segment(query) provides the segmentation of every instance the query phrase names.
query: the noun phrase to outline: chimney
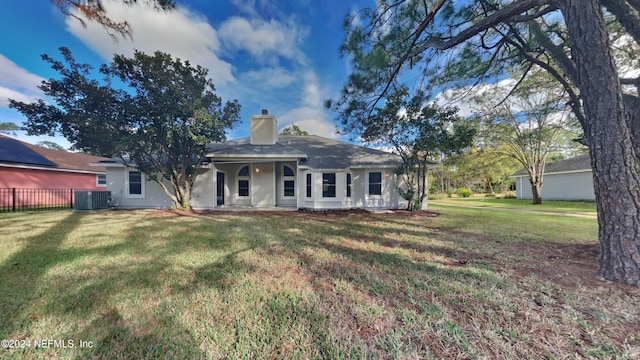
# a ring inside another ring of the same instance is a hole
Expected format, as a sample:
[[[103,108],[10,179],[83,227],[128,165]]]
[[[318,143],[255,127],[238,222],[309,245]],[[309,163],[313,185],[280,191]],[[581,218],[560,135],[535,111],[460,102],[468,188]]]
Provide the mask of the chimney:
[[[278,141],[277,122],[275,116],[269,115],[267,109],[262,109],[261,115],[255,115],[251,116],[251,125],[250,144],[255,145],[273,145]]]

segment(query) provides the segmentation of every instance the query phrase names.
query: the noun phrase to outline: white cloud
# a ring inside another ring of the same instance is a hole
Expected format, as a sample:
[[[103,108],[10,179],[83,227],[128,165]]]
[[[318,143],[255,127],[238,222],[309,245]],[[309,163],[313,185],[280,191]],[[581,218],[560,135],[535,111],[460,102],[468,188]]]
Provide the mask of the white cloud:
[[[302,130],[306,131],[312,135],[317,135],[335,139],[339,136],[336,132],[336,128],[323,109],[315,108],[302,107],[300,108],[292,109],[282,116],[278,118],[278,121],[280,130],[292,124],[297,125]]]
[[[316,73],[310,70],[304,74],[304,83],[302,96],[301,100],[302,106],[291,110],[286,113],[278,119],[281,129],[291,124],[295,124],[311,134],[332,138],[336,138],[340,136],[336,133],[336,126],[324,108],[323,104],[327,93],[326,89],[322,87]]]
[[[37,88],[44,79],[37,75],[31,73],[16,64],[0,53],[0,107],[8,107],[8,98],[24,102],[32,102],[39,98],[43,98],[43,93]]]
[[[242,74],[242,81],[246,83],[246,85],[250,87],[257,86],[264,87],[265,89],[280,88],[284,88],[292,84],[296,79],[295,75],[286,69],[281,67],[267,67],[259,70],[251,71]]]
[[[80,22],[72,18],[67,18],[67,29],[82,41],[90,48],[98,53],[107,61],[111,61],[114,54],[132,55],[135,49],[150,54],[158,50],[168,53],[183,60],[188,60],[193,64],[202,66],[209,69],[209,76],[217,86],[224,86],[228,83],[234,81],[231,64],[219,58],[220,44],[217,31],[211,26],[203,16],[195,13],[182,6],[172,11],[159,11],[147,5],[136,5],[128,6],[119,1],[104,1],[103,4],[110,17],[116,21],[126,21],[130,24],[133,31],[133,41],[121,38],[114,42],[102,26],[94,22],[88,22],[85,29]]]
[[[271,15],[279,13],[277,6],[269,0],[231,0],[232,3],[241,11],[253,18],[257,18],[261,17],[261,12],[266,13]]]
[[[459,108],[459,115],[465,117],[475,114],[479,104],[473,97],[479,96],[486,97],[498,103],[504,99],[515,84],[515,80],[508,78],[493,84],[484,84],[473,87],[467,87],[459,89],[448,89],[438,94],[435,98],[436,105],[445,106],[454,106]]]
[[[292,20],[286,23],[275,20],[266,21],[258,18],[248,19],[240,17],[232,17],[224,22],[220,28],[220,37],[225,46],[232,50],[243,50],[247,51],[258,61],[262,63],[272,63],[276,62],[278,56],[290,59],[301,61],[302,57],[297,47],[305,36],[306,32],[304,28],[297,26]]]
[[[282,109],[278,121],[282,127],[294,123],[310,133],[336,138],[335,127],[328,112],[323,108],[323,102],[328,93],[309,65],[301,46],[309,33],[309,26],[298,24],[295,15],[287,16],[270,0],[231,0],[244,17],[236,16],[228,18],[215,28],[208,23],[205,17],[182,6],[171,12],[160,12],[143,5],[125,6],[119,1],[103,1],[108,15],[115,21],[127,21],[133,29],[133,42],[127,39],[112,40],[103,27],[95,23],[88,22],[85,29],[76,19],[67,19],[67,29],[108,62],[116,54],[133,55],[134,48],[147,53],[159,50],[207,68],[219,94],[225,99],[237,98],[246,107]],[[220,57],[239,58],[243,53],[250,58],[251,68],[234,67]],[[298,91],[299,98],[287,96],[291,91]]]

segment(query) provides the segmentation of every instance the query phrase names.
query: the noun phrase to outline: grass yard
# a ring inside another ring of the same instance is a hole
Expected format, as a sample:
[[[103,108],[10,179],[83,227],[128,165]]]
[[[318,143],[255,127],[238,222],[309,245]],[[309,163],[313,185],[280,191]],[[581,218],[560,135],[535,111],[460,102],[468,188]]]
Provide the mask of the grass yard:
[[[437,203],[455,205],[496,208],[506,208],[518,210],[564,213],[596,216],[596,203],[588,201],[565,201],[543,200],[542,204],[533,205],[531,200],[522,199],[487,197],[483,195],[476,195],[468,198],[460,197],[450,197],[452,198],[443,197],[436,200],[432,200],[431,203]]]
[[[69,212],[65,211],[0,214],[0,338],[17,340],[22,348],[0,349],[0,358],[211,359],[390,359],[414,359],[637,358],[640,354],[640,289],[596,280],[598,246],[596,221],[591,219],[476,209],[433,206],[436,212],[379,214],[280,212],[180,214],[160,211]],[[45,342],[41,340],[64,340],[67,347]]]

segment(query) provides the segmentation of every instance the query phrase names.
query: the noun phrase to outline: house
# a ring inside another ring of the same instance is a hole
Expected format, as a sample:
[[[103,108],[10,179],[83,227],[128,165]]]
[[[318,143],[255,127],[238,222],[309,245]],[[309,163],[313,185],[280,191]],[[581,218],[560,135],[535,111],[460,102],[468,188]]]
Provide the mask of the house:
[[[317,136],[279,136],[276,117],[263,110],[262,114],[250,117],[250,137],[209,145],[205,160],[199,169],[192,192],[191,206],[195,209],[245,208],[334,209],[364,208],[375,209],[405,208],[408,203],[398,195],[397,188],[403,184],[396,171],[403,162],[398,155]],[[173,204],[158,184],[147,180],[140,171],[117,158],[92,164],[107,167],[107,187],[122,208],[168,208]]]
[[[542,198],[546,200],[595,200],[595,196],[590,158],[587,154],[572,158],[551,163],[546,166],[543,177]],[[526,170],[521,170],[513,176],[516,180],[516,197],[520,199],[532,199],[531,187]]]
[[[90,163],[105,160],[105,158],[81,153],[75,153],[66,151],[49,149],[26,143],[4,135],[0,135],[0,188],[59,189],[99,189],[103,190],[106,186],[106,168],[89,165]]]

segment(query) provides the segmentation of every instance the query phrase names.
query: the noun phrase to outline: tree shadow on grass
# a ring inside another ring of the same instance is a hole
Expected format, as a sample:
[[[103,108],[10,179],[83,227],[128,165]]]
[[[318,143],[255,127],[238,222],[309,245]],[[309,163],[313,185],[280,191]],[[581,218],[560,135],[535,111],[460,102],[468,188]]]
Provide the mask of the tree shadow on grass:
[[[185,227],[178,221],[140,221],[126,226],[122,233],[114,233],[107,230],[91,235],[100,237],[117,236],[122,238],[102,246],[91,246],[91,242],[84,242],[78,247],[60,247],[85,219],[88,225],[98,218],[90,214],[71,213],[43,233],[26,239],[26,245],[0,266],[0,287],[5,294],[11,293],[12,297],[3,297],[0,306],[3,338],[20,338],[27,339],[44,335],[34,328],[41,318],[67,318],[59,334],[48,334],[56,338],[75,339],[77,347],[80,340],[93,342],[94,347],[74,350],[56,349],[31,349],[21,355],[27,357],[45,352],[50,356],[60,356],[64,350],[79,353],[78,357],[113,358],[114,354],[121,358],[200,358],[204,356],[189,331],[175,319],[174,300],[170,296],[183,286],[182,272],[188,277],[192,270],[174,266],[171,258],[185,251],[197,252],[200,248],[224,255],[219,263],[213,261],[213,266],[195,270],[195,277],[201,281],[191,286],[228,286],[224,282],[225,272],[240,273],[250,270],[241,262],[236,260],[236,255],[251,248],[234,251],[232,237],[221,236],[207,237],[212,225],[205,219],[196,219],[188,225],[189,235],[180,233]],[[47,271],[57,266],[63,266],[51,274]],[[92,263],[82,257],[97,260]],[[145,303],[139,303],[138,297],[144,299]]]
[[[42,295],[39,284],[40,278],[52,267],[60,263],[71,261],[80,255],[81,251],[71,250],[62,251],[58,249],[65,240],[67,236],[75,230],[81,222],[84,215],[77,213],[70,213],[64,219],[40,234],[27,239],[24,247],[9,258],[0,267],[0,292],[13,295],[2,297],[4,301],[0,305],[2,323],[3,338],[9,338],[21,335],[14,332],[20,329],[25,329],[28,325],[28,319],[31,315],[31,305]]]

